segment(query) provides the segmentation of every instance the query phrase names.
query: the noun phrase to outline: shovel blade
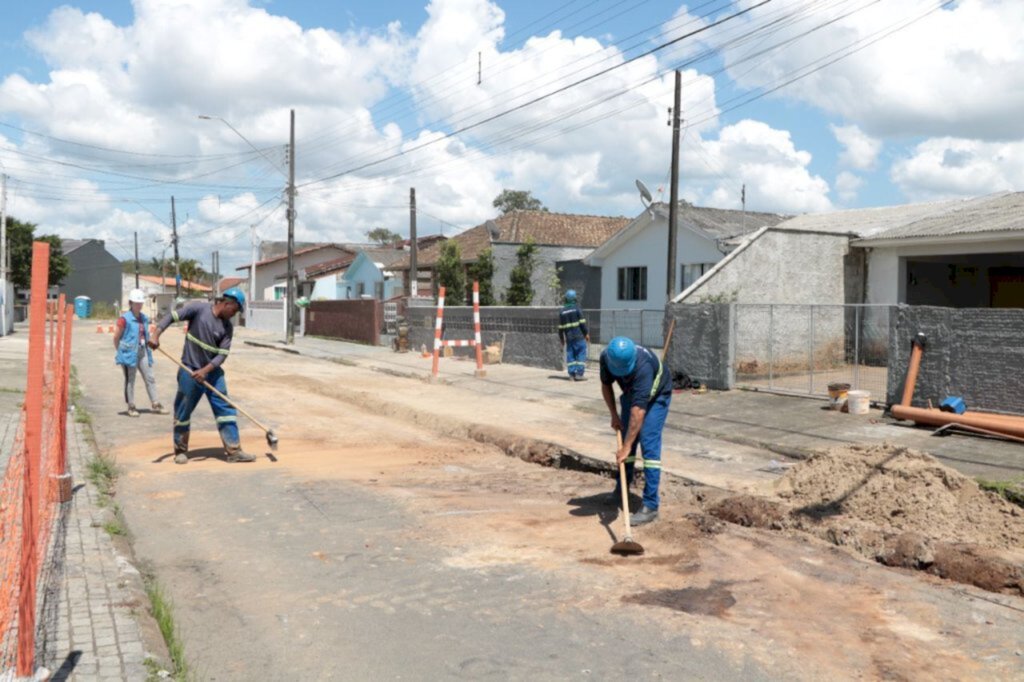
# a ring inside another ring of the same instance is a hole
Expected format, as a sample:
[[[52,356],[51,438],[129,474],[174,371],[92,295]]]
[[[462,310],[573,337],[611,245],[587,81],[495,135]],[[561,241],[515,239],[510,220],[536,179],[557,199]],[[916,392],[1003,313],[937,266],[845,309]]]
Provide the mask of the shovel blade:
[[[272,451],[277,451],[278,447],[278,439],[272,431],[268,431],[266,435],[267,442],[269,446]]]
[[[615,543],[611,549],[611,553],[624,556],[637,555],[643,555],[645,550],[640,544],[632,540],[632,538],[628,538]]]

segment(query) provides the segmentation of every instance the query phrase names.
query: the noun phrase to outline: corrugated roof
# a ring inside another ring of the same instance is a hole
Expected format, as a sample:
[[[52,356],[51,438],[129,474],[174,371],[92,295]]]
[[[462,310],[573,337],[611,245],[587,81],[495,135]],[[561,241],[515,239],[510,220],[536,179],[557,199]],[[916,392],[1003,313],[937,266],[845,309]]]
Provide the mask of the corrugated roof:
[[[943,201],[895,206],[840,210],[829,212],[800,215],[780,223],[777,227],[785,229],[814,232],[829,232],[839,234],[853,234],[863,238],[874,237],[879,234],[914,222],[927,217],[944,214],[963,204],[963,200],[949,200]]]
[[[148,282],[158,284],[165,287],[175,287],[175,279],[172,277],[164,277],[153,275],[140,275],[139,279]],[[182,288],[194,291],[198,291],[209,292],[213,290],[210,286],[190,281],[186,279],[182,279]]]
[[[629,218],[555,213],[540,211],[514,211],[470,229],[449,239],[459,243],[463,262],[476,261],[481,252],[495,243],[522,244],[531,238],[537,245],[588,247],[596,248],[628,224]],[[438,242],[418,251],[418,267],[430,267],[436,264],[444,242]],[[395,263],[394,269],[409,269],[409,255],[406,251],[401,260]],[[488,223],[492,223],[496,228],[496,234],[492,235]]]
[[[766,226],[774,226],[789,218],[783,214],[702,207],[680,201],[680,209],[678,213],[678,220],[687,222],[715,239],[722,239],[748,233]],[[669,210],[667,205],[664,210]]]
[[[1024,192],[1007,192],[953,203],[947,210],[873,235],[870,239],[881,240],[909,239],[1018,231],[1024,232]]]
[[[92,240],[61,239],[62,253],[66,255],[80,248]]]
[[[324,243],[302,249],[299,249],[294,252],[293,257],[302,255],[324,249],[332,248],[343,251],[354,251],[346,246],[332,243]],[[287,259],[287,253],[262,260],[255,264],[258,267],[271,263]],[[252,266],[249,264],[236,267],[236,270],[247,270]]]

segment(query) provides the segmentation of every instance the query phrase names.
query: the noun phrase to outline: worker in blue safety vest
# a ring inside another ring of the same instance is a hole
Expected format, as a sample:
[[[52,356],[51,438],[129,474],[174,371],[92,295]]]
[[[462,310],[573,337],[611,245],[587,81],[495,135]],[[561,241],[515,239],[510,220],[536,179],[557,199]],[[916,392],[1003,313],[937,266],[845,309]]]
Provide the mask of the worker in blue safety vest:
[[[611,415],[611,425],[614,430],[623,432],[622,443],[616,455],[617,463],[625,462],[627,486],[632,484],[637,448],[639,444],[643,459],[645,483],[642,508],[629,519],[634,526],[653,522],[658,517],[662,435],[672,395],[670,372],[657,355],[648,349],[637,345],[629,338],[620,336],[612,339],[600,357],[600,375],[603,397]],[[613,386],[616,382],[621,389],[620,404],[616,407]],[[617,482],[614,500],[621,500],[621,492]]]
[[[245,306],[245,294],[234,286],[228,289],[213,302],[193,302],[171,312],[160,320],[150,344],[153,349],[158,348],[160,335],[173,323],[187,322],[188,326],[181,361],[190,370],[178,369],[178,389],[174,404],[174,422],[173,433],[175,464],[187,464],[191,415],[204,394],[210,403],[225,450],[228,462],[254,462],[256,457],[241,450],[236,409],[203,385],[205,381],[223,394],[227,395],[226,379],[222,366],[229,354],[233,335],[233,326],[230,320]]]
[[[564,306],[560,312],[559,325],[559,336],[567,361],[567,368],[570,380],[577,381],[585,381],[584,373],[587,356],[587,347],[590,340],[586,321],[577,303],[577,295],[574,289],[570,289],[566,292]]]

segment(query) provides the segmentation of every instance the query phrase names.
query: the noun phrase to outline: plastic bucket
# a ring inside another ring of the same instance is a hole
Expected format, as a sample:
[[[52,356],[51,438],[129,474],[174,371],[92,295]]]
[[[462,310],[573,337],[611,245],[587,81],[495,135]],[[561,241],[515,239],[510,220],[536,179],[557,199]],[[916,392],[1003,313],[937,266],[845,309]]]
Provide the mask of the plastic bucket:
[[[848,410],[850,414],[864,415],[869,413],[870,403],[870,392],[862,390],[850,390],[848,393]]]
[[[846,383],[832,383],[828,385],[829,405],[832,410],[841,410],[847,401],[850,384]]]

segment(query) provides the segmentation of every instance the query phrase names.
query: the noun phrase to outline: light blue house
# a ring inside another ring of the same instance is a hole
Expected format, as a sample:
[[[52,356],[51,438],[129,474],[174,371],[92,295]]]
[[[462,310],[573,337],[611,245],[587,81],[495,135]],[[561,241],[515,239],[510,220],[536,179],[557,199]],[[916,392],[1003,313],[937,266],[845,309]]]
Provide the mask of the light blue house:
[[[402,293],[402,279],[387,268],[403,257],[403,251],[394,249],[361,250],[353,262],[337,280],[337,292],[336,296],[337,300],[356,299],[367,297],[385,301]]]

